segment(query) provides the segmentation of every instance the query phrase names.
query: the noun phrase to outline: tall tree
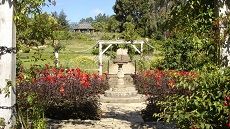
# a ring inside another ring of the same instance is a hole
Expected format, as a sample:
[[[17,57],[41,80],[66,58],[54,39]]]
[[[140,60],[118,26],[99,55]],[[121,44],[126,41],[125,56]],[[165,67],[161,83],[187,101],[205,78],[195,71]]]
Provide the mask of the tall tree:
[[[110,16],[106,16],[106,14],[99,13],[96,17],[95,15],[95,22],[104,22],[108,21],[109,17]]]
[[[61,10],[61,11],[58,16],[58,22],[61,26],[63,29],[69,29],[69,23],[67,19],[67,16],[64,11],[65,10]]]
[[[48,36],[51,36],[44,33],[50,33],[44,31],[50,31],[49,28],[51,27],[47,27],[47,24],[48,26],[49,22],[45,22],[45,20],[49,20],[48,14],[42,13],[41,9],[43,8],[41,7],[50,3],[45,3],[45,1],[43,0],[19,0],[15,1],[15,14],[14,19],[16,24],[17,32],[17,42],[19,45],[22,44],[32,45],[30,44],[36,42],[44,43],[44,40],[50,37]],[[49,2],[53,2],[53,4],[55,4],[53,1],[49,0]],[[42,28],[46,26],[46,27],[48,28]],[[43,17],[44,19],[40,18]],[[41,22],[42,24],[38,23]],[[34,35],[35,37],[31,36]],[[40,30],[44,29],[43,30],[43,31]]]
[[[81,23],[85,22],[89,23],[93,23],[94,21],[95,20],[91,17],[86,17],[88,18],[83,18],[78,22]]]
[[[164,24],[162,24],[167,17],[170,11],[170,8],[173,2],[169,0],[116,0],[116,2],[113,8],[116,15],[115,16],[117,20],[121,23],[120,26],[120,32],[124,31],[124,23],[128,20],[130,20],[126,18],[131,17],[134,25],[138,32],[141,36],[152,36],[152,34],[158,32],[156,31],[160,31],[162,34],[164,30]]]

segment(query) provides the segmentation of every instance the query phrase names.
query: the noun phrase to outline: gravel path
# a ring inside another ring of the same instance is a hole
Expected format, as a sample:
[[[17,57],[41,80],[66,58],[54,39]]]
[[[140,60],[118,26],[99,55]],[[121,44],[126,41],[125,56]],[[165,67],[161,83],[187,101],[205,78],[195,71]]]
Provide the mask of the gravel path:
[[[75,120],[57,121],[53,121],[52,127],[49,128],[52,129],[174,129],[176,128],[172,125],[166,125],[162,122],[158,122],[144,123],[144,122],[140,114],[140,111],[145,108],[146,104],[144,103],[132,103],[128,104],[120,103],[102,103],[101,107],[102,109],[102,119],[100,120],[83,120],[85,121],[79,120]]]

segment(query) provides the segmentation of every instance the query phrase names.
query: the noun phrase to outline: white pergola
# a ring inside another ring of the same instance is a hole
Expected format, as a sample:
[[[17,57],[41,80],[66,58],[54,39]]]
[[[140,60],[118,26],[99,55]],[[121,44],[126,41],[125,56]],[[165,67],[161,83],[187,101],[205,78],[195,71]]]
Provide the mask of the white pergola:
[[[107,40],[100,40],[98,41],[99,47],[99,75],[102,75],[103,67],[103,54],[114,44],[130,44],[139,54],[143,53],[143,46],[145,42],[142,40],[136,40],[132,42],[131,41],[119,40],[113,40],[115,41]],[[135,46],[138,44],[142,45],[141,46],[140,50]],[[104,50],[103,49],[103,45],[108,45]]]
[[[15,89],[16,89],[15,85],[16,73],[16,54],[14,53],[4,53],[0,58],[0,89],[6,87],[7,83],[7,81],[11,81],[12,85],[9,89],[10,93],[9,96],[6,97],[4,93],[0,94],[0,118],[4,118],[6,124],[5,129],[9,129],[11,126],[15,124],[15,119],[14,115],[15,111],[14,106],[16,102]],[[14,14],[13,0],[0,0],[0,47],[6,47],[10,49],[16,47],[16,29],[15,25],[13,21],[13,12]]]

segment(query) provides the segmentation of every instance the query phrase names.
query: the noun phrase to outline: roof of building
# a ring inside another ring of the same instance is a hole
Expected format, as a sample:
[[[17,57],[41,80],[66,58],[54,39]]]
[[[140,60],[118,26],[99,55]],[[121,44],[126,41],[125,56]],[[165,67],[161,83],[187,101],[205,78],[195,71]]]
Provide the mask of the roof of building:
[[[94,29],[91,25],[90,23],[84,22],[82,23],[78,23],[80,24],[76,25],[74,29],[79,29],[77,30],[84,29]]]

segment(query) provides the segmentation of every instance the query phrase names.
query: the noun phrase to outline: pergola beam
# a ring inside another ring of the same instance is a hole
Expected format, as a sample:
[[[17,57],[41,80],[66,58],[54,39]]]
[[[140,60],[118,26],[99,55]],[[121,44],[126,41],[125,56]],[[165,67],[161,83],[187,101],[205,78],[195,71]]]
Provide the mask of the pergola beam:
[[[105,48],[102,53],[103,54],[113,45],[111,44]]]
[[[130,42],[132,41],[118,40],[113,41],[105,40],[100,40],[98,41],[99,47],[99,75],[102,75],[103,67],[103,54],[114,44],[131,44],[131,45],[140,55],[143,51],[143,46],[145,42],[141,40],[137,40]],[[141,46],[140,50],[135,46],[136,44],[140,44]],[[107,46],[103,51],[103,45],[107,45],[109,44],[109,46]]]
[[[141,53],[140,49],[139,51],[138,49],[135,45],[131,45],[140,55]]]
[[[97,42],[100,42],[102,44],[144,44],[144,41],[140,40],[136,40],[132,42],[131,41],[119,40],[112,41],[104,40],[100,40]]]

